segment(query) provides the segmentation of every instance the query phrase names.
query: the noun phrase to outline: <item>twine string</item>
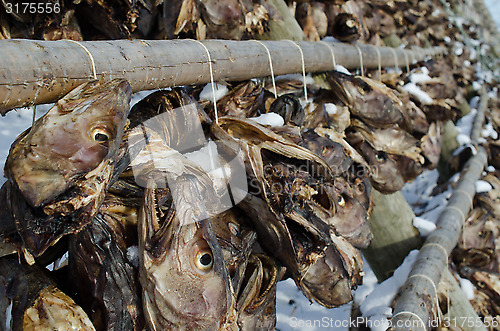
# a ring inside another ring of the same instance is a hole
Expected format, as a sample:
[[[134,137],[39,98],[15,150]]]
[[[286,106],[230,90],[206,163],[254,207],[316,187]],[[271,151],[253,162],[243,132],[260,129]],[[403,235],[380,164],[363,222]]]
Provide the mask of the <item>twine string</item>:
[[[300,52],[302,65],[303,84],[304,92],[304,96],[306,104],[308,102],[307,89],[306,81],[305,62],[304,57],[302,49],[299,44],[291,40],[288,40],[292,43],[296,46],[297,46]]]
[[[219,124],[218,117],[218,112],[216,103],[217,103],[215,92],[215,86],[213,73],[212,60],[208,48],[201,42],[199,40],[191,39],[193,41],[201,45],[204,49],[207,55],[207,60],[209,67],[210,75],[211,89],[212,87],[213,104],[214,110],[216,123]]]
[[[268,48],[265,44],[258,40],[251,40],[258,43],[264,47],[267,53],[269,62],[270,70],[271,74],[272,82],[274,93],[275,98],[277,98],[277,92],[275,80],[274,71],[273,67],[271,54]]]
[[[361,76],[364,76],[363,59],[362,51],[361,51],[360,47],[356,44],[353,45],[355,46],[357,50],[359,55],[360,65],[360,70]]]
[[[66,40],[73,43],[74,43],[78,45],[82,48],[83,48],[85,52],[86,52],[90,59],[91,65],[92,74],[94,79],[97,79],[97,77],[95,63],[93,55],[91,53],[84,45],[77,41],[69,39]]]

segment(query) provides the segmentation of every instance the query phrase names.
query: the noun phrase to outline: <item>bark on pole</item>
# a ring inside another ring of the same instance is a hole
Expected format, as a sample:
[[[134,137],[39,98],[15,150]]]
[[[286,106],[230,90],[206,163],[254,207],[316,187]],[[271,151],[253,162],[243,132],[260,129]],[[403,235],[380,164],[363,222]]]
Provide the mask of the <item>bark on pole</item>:
[[[54,41],[19,40],[0,40],[0,112],[4,113],[13,108],[56,101],[75,87],[82,83],[93,79],[93,64],[98,79],[126,78],[131,84],[133,91],[137,91],[210,82],[210,75],[207,52],[203,46],[208,50],[212,62],[214,81],[236,81],[271,75],[267,51],[262,45],[254,41],[207,40],[202,45],[196,40],[127,40],[74,42],[66,40]],[[347,44],[297,41],[303,52],[306,72],[321,72],[331,70],[333,66],[330,46],[334,49],[336,63],[349,69],[358,68],[360,63],[358,50],[355,46]],[[302,59],[300,50],[294,42],[283,40],[281,41],[261,41],[267,48],[271,55],[275,75],[302,72]],[[445,49],[441,47],[407,50],[380,47],[381,67],[395,67],[396,58],[398,66],[406,66],[406,59],[420,61],[427,57],[444,53]],[[374,45],[359,45],[365,68],[378,68],[378,57]]]

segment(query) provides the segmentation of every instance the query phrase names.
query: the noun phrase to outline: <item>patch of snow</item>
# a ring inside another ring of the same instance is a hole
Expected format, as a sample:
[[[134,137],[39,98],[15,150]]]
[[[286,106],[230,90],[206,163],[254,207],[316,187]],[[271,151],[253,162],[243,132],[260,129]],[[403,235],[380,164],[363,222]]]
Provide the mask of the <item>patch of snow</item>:
[[[432,222],[424,218],[416,216],[413,220],[413,225],[419,232],[422,237],[427,237],[430,233],[436,229],[436,225],[435,222]]]
[[[469,136],[465,134],[461,133],[459,133],[456,138],[456,140],[459,145],[466,145],[471,143],[471,140]]]
[[[336,105],[331,103],[326,103],[324,104],[325,110],[326,112],[331,115],[335,115],[337,113],[337,109],[338,110]]]
[[[406,91],[417,98],[420,103],[424,105],[431,104],[433,103],[433,99],[425,92],[419,88],[416,84],[412,83],[408,83],[402,87]]]
[[[214,92],[212,88],[212,83],[208,83],[202,90],[200,93],[199,99],[202,100],[206,100],[213,101],[214,97]],[[214,88],[215,92],[215,100],[218,101],[228,93],[228,88],[224,85],[216,83],[215,84]]]
[[[217,159],[218,152],[216,143],[210,139],[207,144],[195,151],[186,153],[183,153],[183,156],[195,163],[201,167],[206,171],[209,172],[219,167],[219,163]]]
[[[470,138],[469,138],[468,142],[467,139],[470,136],[472,129],[474,120],[477,112],[477,108],[471,108],[471,110],[467,115],[463,116],[458,120],[456,124],[456,128],[459,133],[467,136],[468,137],[466,138],[462,137],[460,139],[465,139],[465,143],[460,143],[459,138],[457,135],[457,142],[461,145],[463,145],[467,143],[470,143]],[[475,101],[471,100],[471,104],[475,103]]]
[[[322,40],[322,41],[327,42],[341,42],[341,41],[332,36],[325,36]]]
[[[491,184],[489,182],[481,180],[477,180],[475,183],[475,187],[476,193],[485,193],[491,191],[493,188]]]
[[[139,267],[139,255],[138,246],[134,245],[127,248],[127,253],[126,251],[127,258],[132,265],[137,268]]]
[[[276,127],[283,126],[284,124],[284,120],[280,115],[276,113],[271,112],[269,113],[263,114],[259,116],[250,118],[248,118],[262,125],[268,125],[272,127]]]
[[[467,300],[471,300],[474,299],[475,294],[474,292],[475,288],[471,281],[468,281],[470,280],[459,277],[458,276],[459,282],[459,284],[467,299]]]
[[[409,79],[411,83],[417,84],[422,83],[426,83],[432,81],[432,79],[429,75],[429,70],[425,67],[421,67],[420,70],[422,72],[415,72],[410,74]]]
[[[10,303],[5,312],[6,320],[5,319],[5,324],[6,330],[10,330],[11,328],[12,312],[13,304],[13,300],[10,300]]]
[[[351,313],[352,304],[349,303],[337,308],[332,309],[328,309],[314,302],[310,303],[309,301],[297,287],[295,283],[292,279],[288,279],[277,284],[276,307],[276,318],[277,316],[276,330],[285,331],[290,331],[295,330],[299,331],[306,330],[311,331],[333,329],[339,331],[348,331]]]
[[[490,122],[486,124],[484,128],[481,132],[481,136],[485,138],[487,138],[489,137],[493,139],[494,140],[498,139],[498,134],[493,127],[492,123]]]
[[[363,258],[363,269],[364,273],[363,280],[363,284],[356,289],[353,294],[353,299],[356,305],[360,305],[373,290],[378,283],[376,276],[373,271],[364,257]]]
[[[132,95],[130,104],[130,108],[134,107],[133,106],[144,98],[155,92],[161,90],[159,89],[153,89],[155,90],[150,90],[140,91],[133,94]],[[169,91],[172,89],[170,88],[165,88],[167,89],[162,89],[165,90]]]
[[[443,39],[446,43],[450,43],[451,42],[451,38],[449,36],[445,36]]]
[[[334,69],[335,70],[342,73],[349,75],[351,75],[351,74],[348,69],[347,70],[344,66],[340,65],[336,65]]]
[[[495,172],[496,170],[494,166],[490,165],[485,169],[489,172]]]
[[[481,88],[481,84],[479,82],[475,81],[472,84],[472,88],[476,91],[480,90]]]
[[[392,277],[375,286],[374,290],[369,294],[361,304],[360,309],[363,317],[373,318],[381,316],[387,319],[386,315],[392,315],[392,310],[391,305],[400,288],[405,282],[417,257],[418,253],[418,250],[413,250],[408,255],[400,266],[395,271]]]
[[[287,74],[283,75],[280,75],[275,77],[275,81],[286,80],[296,80],[303,81],[304,79],[303,75],[301,74]],[[307,74],[306,76],[305,83],[308,84],[314,84],[314,80],[310,74]]]

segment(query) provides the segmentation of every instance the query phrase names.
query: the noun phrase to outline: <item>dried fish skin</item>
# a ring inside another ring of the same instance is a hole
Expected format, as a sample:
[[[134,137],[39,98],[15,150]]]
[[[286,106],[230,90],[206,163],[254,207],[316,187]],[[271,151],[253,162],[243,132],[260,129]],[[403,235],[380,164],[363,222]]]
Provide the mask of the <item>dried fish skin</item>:
[[[368,124],[375,127],[387,127],[403,121],[405,112],[404,105],[400,99],[396,96],[392,90],[383,84],[370,79],[366,77],[348,75],[334,71],[327,74],[327,81],[330,85],[331,89],[344,104],[348,106],[352,114]]]
[[[138,133],[142,139],[144,126],[147,132],[152,131],[158,134],[165,145],[180,152],[204,145],[206,143],[206,139],[200,126],[210,120],[200,107],[197,101],[193,98],[182,88],[175,88],[171,90],[161,90],[152,93],[133,106],[130,112],[129,118],[131,131],[128,135],[129,145],[133,145],[134,137]]]
[[[240,40],[245,32],[245,16],[243,10],[243,6],[241,2],[234,0],[219,1],[213,0],[196,0],[196,4],[201,17],[207,28],[207,38],[212,39],[221,39]]]
[[[255,116],[259,111],[264,113],[265,105],[264,106],[266,92],[263,88],[262,85],[250,80],[236,86],[228,93],[219,100],[217,102],[217,108],[219,116],[224,116],[228,115],[246,118]],[[210,114],[213,119],[215,117]]]
[[[308,269],[302,279],[297,280],[298,285],[307,298],[312,301],[313,299],[320,304],[328,308],[338,307],[352,300],[351,287],[349,277],[343,265],[343,261],[333,245],[330,245],[325,251],[323,256],[317,259]]]
[[[422,151],[422,155],[425,157],[426,163],[425,161],[426,168],[431,170],[437,167],[441,154],[442,139],[441,130],[442,123],[431,122],[426,133],[420,140],[420,147]]]
[[[211,217],[210,221],[218,242],[221,247],[225,264],[229,274],[234,292],[238,293],[244,279],[244,274],[247,267],[248,260],[252,251],[252,247],[256,240],[256,232],[249,226],[250,222],[240,209],[234,208],[230,210]]]
[[[300,100],[293,94],[288,93],[280,96],[272,103],[270,107],[269,112],[273,112],[279,114],[284,120],[285,124],[301,127],[303,126],[304,122],[305,113],[303,108],[300,103]]]
[[[404,180],[395,163],[388,155],[388,154],[382,151],[377,151],[365,141],[360,133],[351,132],[347,134],[347,139],[351,145],[355,147],[369,164],[370,173],[369,174],[372,185],[379,191],[386,194],[393,193],[401,189],[404,184]]]
[[[213,123],[211,128],[214,136],[227,146],[235,150],[241,149],[246,155],[245,165],[247,166],[247,172],[253,175],[264,186],[265,178],[263,158],[261,151],[265,151],[270,154],[290,160],[296,160],[297,164],[301,162],[306,164],[305,171],[311,173],[311,175],[329,181],[333,176],[332,171],[324,161],[306,148],[299,146],[275,133],[271,130],[251,120],[228,116],[219,118],[219,123]],[[264,193],[268,190],[263,186]]]
[[[117,151],[126,122],[131,94],[131,88],[128,82],[122,79],[116,79],[106,83],[95,81],[83,84],[73,90],[60,100],[46,114],[36,121],[33,127],[20,135],[13,144],[9,152],[5,167],[5,173],[8,179],[17,185],[20,191],[30,205],[36,207],[46,204],[75,184],[79,180],[105,160],[113,158]]]
[[[93,323],[97,330],[142,330],[144,326],[144,319],[142,315],[142,305],[136,270],[127,257],[127,249],[125,241],[125,227],[122,223],[101,209],[91,222],[80,232],[71,238],[69,252],[69,259],[70,273],[81,296],[81,300]]]
[[[64,329],[83,330],[96,330],[83,310],[83,309],[76,305],[72,299],[56,288],[48,288],[42,289],[33,305],[27,309],[24,315],[23,326],[23,330],[51,329],[54,330]]]
[[[284,220],[276,217],[269,208],[268,204],[261,198],[248,194],[238,206],[248,215],[258,235],[258,240],[264,249],[269,252],[279,260],[284,265],[289,269],[292,274],[299,274],[299,261],[292,240],[292,236]]]
[[[0,293],[5,291],[7,300],[0,300],[0,309],[3,321],[10,320],[10,324],[7,328],[15,331],[40,329],[39,328],[55,330],[68,328],[78,330],[95,330],[90,320],[83,310],[69,297],[58,289],[53,281],[47,276],[45,271],[36,266],[29,266],[23,262],[19,263],[18,255],[10,255],[0,258]],[[5,315],[9,312],[13,315],[9,318]],[[3,306],[9,302],[9,307]]]
[[[65,235],[72,233],[76,233],[92,220],[105,196],[106,188],[112,175],[112,167],[111,160],[106,160],[85,177],[85,181],[78,181],[76,185],[57,197],[55,201],[42,207],[34,207],[30,206],[18,188],[11,184],[8,191],[11,211],[15,221],[17,230],[23,241],[23,246],[35,257],[42,255],[47,249]]]
[[[361,36],[362,31],[360,23],[356,16],[348,13],[340,13],[334,18],[333,25],[331,30],[333,37],[334,37],[343,42],[352,42],[358,40]]]
[[[237,300],[238,322],[239,330],[274,330],[276,323],[276,286],[282,275],[280,269],[272,258],[263,254],[252,254],[247,265],[244,286],[239,293]]]
[[[418,146],[418,140],[402,129],[398,126],[380,129],[371,127],[358,120],[354,120],[351,126],[351,130],[358,132],[362,135],[364,140],[372,146],[375,150],[397,155],[405,156],[414,160],[422,164],[424,163],[424,159],[421,154],[421,150]]]
[[[353,162],[349,154],[350,154],[341,143],[336,142],[326,137],[320,135],[315,131],[309,130],[302,135],[302,141],[300,145],[306,148],[323,159],[328,165],[336,176],[346,175]]]
[[[10,243],[18,247],[22,247],[22,240],[17,233],[17,229],[15,221],[12,214],[11,207],[10,196],[9,192],[12,184],[7,180],[2,186],[0,190],[0,239],[6,244]]]
[[[355,247],[360,248],[367,248],[372,240],[373,236],[370,229],[368,221],[368,209],[360,203],[352,192],[349,192],[349,185],[345,179],[341,177],[335,180],[334,185],[325,185],[321,188],[328,197],[329,204],[334,205],[335,212],[328,217],[321,217],[335,232],[344,238]],[[312,210],[317,212],[317,208]]]
[[[168,204],[163,206],[157,204],[157,190],[154,181],[150,180],[146,189],[138,220],[139,234],[139,257],[140,263],[139,278],[142,286],[143,304],[147,327],[152,330],[172,329],[189,330],[204,330],[208,329],[227,330],[236,330],[236,317],[234,296],[222,253],[210,223],[205,220],[200,221],[200,208],[197,204],[202,203],[194,176],[179,176],[173,194],[177,199],[174,210]]]

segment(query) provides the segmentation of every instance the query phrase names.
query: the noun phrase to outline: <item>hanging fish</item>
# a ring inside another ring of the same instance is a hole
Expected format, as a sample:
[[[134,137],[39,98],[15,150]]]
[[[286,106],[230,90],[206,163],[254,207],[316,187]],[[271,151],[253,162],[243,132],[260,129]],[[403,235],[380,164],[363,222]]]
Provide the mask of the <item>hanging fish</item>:
[[[69,259],[70,273],[78,291],[81,295],[81,300],[97,330],[143,330],[144,322],[142,314],[142,305],[137,276],[137,269],[127,257],[127,246],[125,241],[126,219],[116,218],[113,212],[113,206],[108,204],[107,208],[101,208],[99,212],[87,226],[70,240]]]
[[[112,177],[114,165],[118,156],[118,149],[127,119],[131,90],[129,83],[121,78],[105,83],[95,81],[83,84],[72,91],[60,100],[28,130],[21,134],[11,147],[5,167],[6,176],[12,184],[9,192],[10,206],[18,230],[26,246],[31,253],[38,256],[65,234],[76,232],[89,222],[97,211]]]
[[[381,83],[365,77],[348,75],[339,72],[333,71],[326,76],[332,91],[344,104],[348,106],[353,116],[356,116],[366,123],[374,127],[388,127],[394,124],[403,122],[406,118],[404,105],[391,89]]]
[[[152,330],[178,329],[183,330],[236,330],[236,321],[234,297],[228,273],[224,263],[223,254],[210,223],[203,219],[206,214],[195,176],[183,175],[178,178],[171,199],[158,199],[162,190],[157,188],[153,180],[149,181],[145,194],[138,221],[139,233],[139,259],[140,263],[139,278],[142,286],[143,306],[147,327]]]
[[[71,298],[58,289],[54,281],[49,278],[46,271],[41,269],[37,266],[28,266],[25,262],[20,263],[18,255],[8,255],[0,258],[0,294],[4,294],[0,300],[0,320],[6,329],[15,331],[28,330],[60,330],[64,329],[83,330],[96,330],[87,315]]]

